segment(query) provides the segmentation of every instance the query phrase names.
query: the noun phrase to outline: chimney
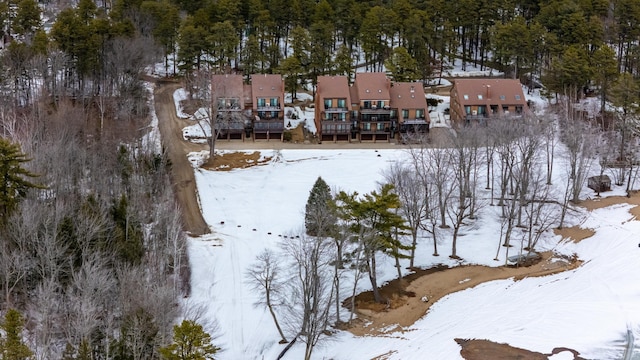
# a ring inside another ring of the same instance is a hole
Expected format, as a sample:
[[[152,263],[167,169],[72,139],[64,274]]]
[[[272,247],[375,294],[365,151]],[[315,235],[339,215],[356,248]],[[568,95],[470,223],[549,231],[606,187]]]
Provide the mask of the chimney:
[[[491,85],[488,85],[487,83],[486,88],[486,98],[489,99],[491,98],[491,94],[490,91]]]

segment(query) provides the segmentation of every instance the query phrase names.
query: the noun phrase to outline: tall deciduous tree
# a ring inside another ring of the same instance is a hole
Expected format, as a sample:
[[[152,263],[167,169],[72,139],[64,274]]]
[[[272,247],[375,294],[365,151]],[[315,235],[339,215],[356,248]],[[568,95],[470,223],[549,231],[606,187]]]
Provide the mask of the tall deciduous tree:
[[[426,193],[426,185],[418,174],[416,170],[402,164],[392,164],[383,174],[386,182],[393,184],[401,202],[400,210],[400,214],[406,219],[412,239],[412,247],[410,251],[410,262],[409,267],[414,267],[415,251],[417,245],[418,231],[422,227],[422,223],[427,207],[427,202],[430,194]]]
[[[287,339],[277,319],[275,310],[277,306],[282,299],[283,293],[283,277],[280,270],[280,264],[277,255],[270,250],[266,249],[257,256],[255,262],[247,272],[246,276],[253,288],[259,291],[261,295],[255,305],[264,305],[268,308],[277,329],[281,337],[281,343],[286,343]]]
[[[291,297],[288,305],[289,311],[289,322],[294,326],[293,330],[298,333],[294,336],[305,342],[305,360],[310,360],[314,348],[323,339],[332,320],[331,308],[335,294],[331,272],[328,265],[334,259],[331,255],[330,243],[326,240],[311,238],[303,235],[294,237],[290,236],[282,245],[284,253],[291,262],[290,273],[291,281],[289,282]]]

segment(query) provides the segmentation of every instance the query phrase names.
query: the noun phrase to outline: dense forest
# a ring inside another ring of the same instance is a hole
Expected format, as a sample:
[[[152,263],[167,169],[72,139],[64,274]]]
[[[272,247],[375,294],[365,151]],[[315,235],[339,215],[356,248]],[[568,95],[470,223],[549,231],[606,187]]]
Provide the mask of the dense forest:
[[[169,174],[171,163],[153,142],[141,141],[149,121],[148,89],[143,80],[154,64],[164,63],[164,74],[194,83],[200,73],[282,73],[289,88],[316,81],[317,76],[329,74],[353,75],[357,67],[373,71],[387,70],[393,79],[427,81],[440,76],[458,59],[465,69],[469,64],[497,70],[530,85],[543,85],[548,95],[561,94],[577,97],[586,92],[597,91],[604,104],[609,97],[624,110],[624,119],[637,107],[640,70],[640,2],[636,0],[459,0],[400,0],[378,1],[336,0],[121,0],[71,1],[0,0],[0,37],[6,46],[0,52],[0,173],[4,181],[0,181],[0,310],[12,308],[0,322],[2,333],[9,334],[25,327],[28,350],[0,337],[0,354],[19,354],[6,359],[156,359],[171,352],[171,326],[184,310],[178,306],[178,297],[188,295],[188,268],[180,213],[174,201]],[[202,331],[198,324],[184,323],[184,331]],[[623,127],[620,153],[623,157],[626,132]],[[16,176],[20,187],[12,187]]]
[[[640,4],[633,0],[552,0],[530,1],[507,0],[491,1],[398,0],[380,1],[333,0],[222,0],[104,1],[80,0],[75,7],[63,1],[39,4],[34,0],[0,1],[0,30],[20,40],[10,44],[3,58],[4,86],[16,92],[22,105],[43,92],[57,99],[61,96],[103,96],[108,98],[117,94],[139,95],[136,77],[148,64],[163,56],[168,74],[188,76],[200,68],[215,72],[281,73],[293,84],[315,79],[323,74],[352,74],[357,64],[373,71],[385,68],[394,76],[409,80],[426,80],[439,76],[454,59],[462,59],[463,70],[470,62],[482,68],[491,67],[532,84],[542,82],[550,92],[566,92],[587,87],[606,89],[617,73],[626,72],[640,77]],[[131,103],[115,106],[120,114],[132,112]],[[41,14],[50,21],[44,27]],[[102,99],[106,109],[112,108]]]

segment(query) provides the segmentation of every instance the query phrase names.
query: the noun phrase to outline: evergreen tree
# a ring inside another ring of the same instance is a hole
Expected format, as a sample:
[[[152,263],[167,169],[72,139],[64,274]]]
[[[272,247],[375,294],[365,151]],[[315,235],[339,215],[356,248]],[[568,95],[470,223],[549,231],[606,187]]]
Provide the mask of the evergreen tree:
[[[331,228],[336,224],[336,216],[333,209],[333,199],[330,188],[326,182],[319,176],[311,190],[305,209],[305,226],[307,234],[313,236],[327,236],[331,234]]]
[[[8,217],[16,210],[19,200],[25,197],[28,190],[33,188],[38,189],[44,188],[43,186],[33,183],[26,179],[37,177],[37,175],[24,168],[23,164],[31,160],[21,151],[19,144],[15,144],[4,138],[0,138],[0,216],[2,216],[2,221],[6,222]]]
[[[278,73],[282,74],[285,82],[286,91],[290,92],[292,96],[292,100],[297,98],[297,92],[298,80],[303,70],[299,60],[294,56],[290,56],[292,57],[288,57],[281,62],[278,69]]]
[[[601,112],[604,114],[607,95],[609,91],[610,84],[614,81],[618,74],[617,65],[615,57],[616,55],[614,50],[608,46],[605,45],[600,47],[596,50],[591,58],[592,66],[594,70],[594,81],[600,86],[601,106]]]
[[[20,312],[14,309],[9,309],[5,315],[4,320],[0,326],[4,333],[4,338],[0,338],[0,358],[4,360],[25,360],[32,357],[33,353],[26,344],[22,341],[22,331],[24,324],[24,320]]]
[[[402,252],[410,250],[413,246],[403,244],[400,240],[400,236],[405,234],[405,231],[409,229],[404,218],[397,213],[400,206],[399,196],[393,192],[394,187],[390,184],[384,184],[379,192],[375,191],[364,195],[363,199],[358,199],[358,193],[348,194],[341,191],[337,196],[339,217],[348,224],[350,231],[361,246],[365,259],[365,265],[372,287],[375,302],[382,302],[382,297],[378,290],[377,279],[376,256],[379,251],[398,259],[410,257]]]
[[[115,244],[115,249],[120,259],[130,264],[139,264],[145,252],[143,241],[143,237],[142,228],[139,222],[131,213],[126,195],[121,195],[120,199],[114,202],[111,211],[112,216],[115,223],[115,227],[113,233]]]
[[[16,15],[13,22],[13,28],[15,32],[24,36],[30,38],[41,25],[40,17],[41,13],[38,3],[34,0],[21,0],[18,4]]]
[[[419,76],[418,63],[409,53],[405,47],[398,47],[393,50],[392,54],[385,63],[388,73],[392,80],[396,82],[405,82],[418,80]]]
[[[211,344],[211,335],[204,331],[202,326],[191,320],[184,320],[180,325],[175,325],[173,329],[174,333],[173,338],[173,343],[160,349],[159,351],[163,358],[167,360],[201,360],[214,359],[214,355],[221,349]]]

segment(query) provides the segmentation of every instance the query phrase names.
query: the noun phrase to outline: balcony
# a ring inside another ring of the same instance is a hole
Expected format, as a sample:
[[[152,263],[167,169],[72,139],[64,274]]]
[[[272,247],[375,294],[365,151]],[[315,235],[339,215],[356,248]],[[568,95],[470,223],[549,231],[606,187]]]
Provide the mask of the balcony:
[[[351,124],[343,122],[336,123],[331,121],[322,121],[322,135],[345,135],[351,133]]]
[[[378,107],[372,106],[368,108],[361,108],[360,111],[361,114],[390,114],[392,109],[388,106],[382,107]]]
[[[257,111],[278,111],[282,110],[281,106],[279,104],[273,105],[264,104],[262,105],[258,104],[257,107]]]
[[[328,107],[330,108],[325,108],[324,112],[327,113],[346,113],[348,112],[348,108],[346,107]]]
[[[359,119],[362,122],[384,122],[393,121],[397,120],[397,116],[392,117],[390,113],[384,114],[375,114],[361,113]]]
[[[253,131],[256,133],[265,133],[269,132],[274,133],[280,133],[284,131],[284,122],[281,120],[263,120],[259,121],[255,121],[253,124]]]
[[[376,123],[371,123],[371,126],[364,126],[369,124],[361,124],[360,127],[360,133],[363,134],[390,134],[391,124],[390,122],[378,122]]]

